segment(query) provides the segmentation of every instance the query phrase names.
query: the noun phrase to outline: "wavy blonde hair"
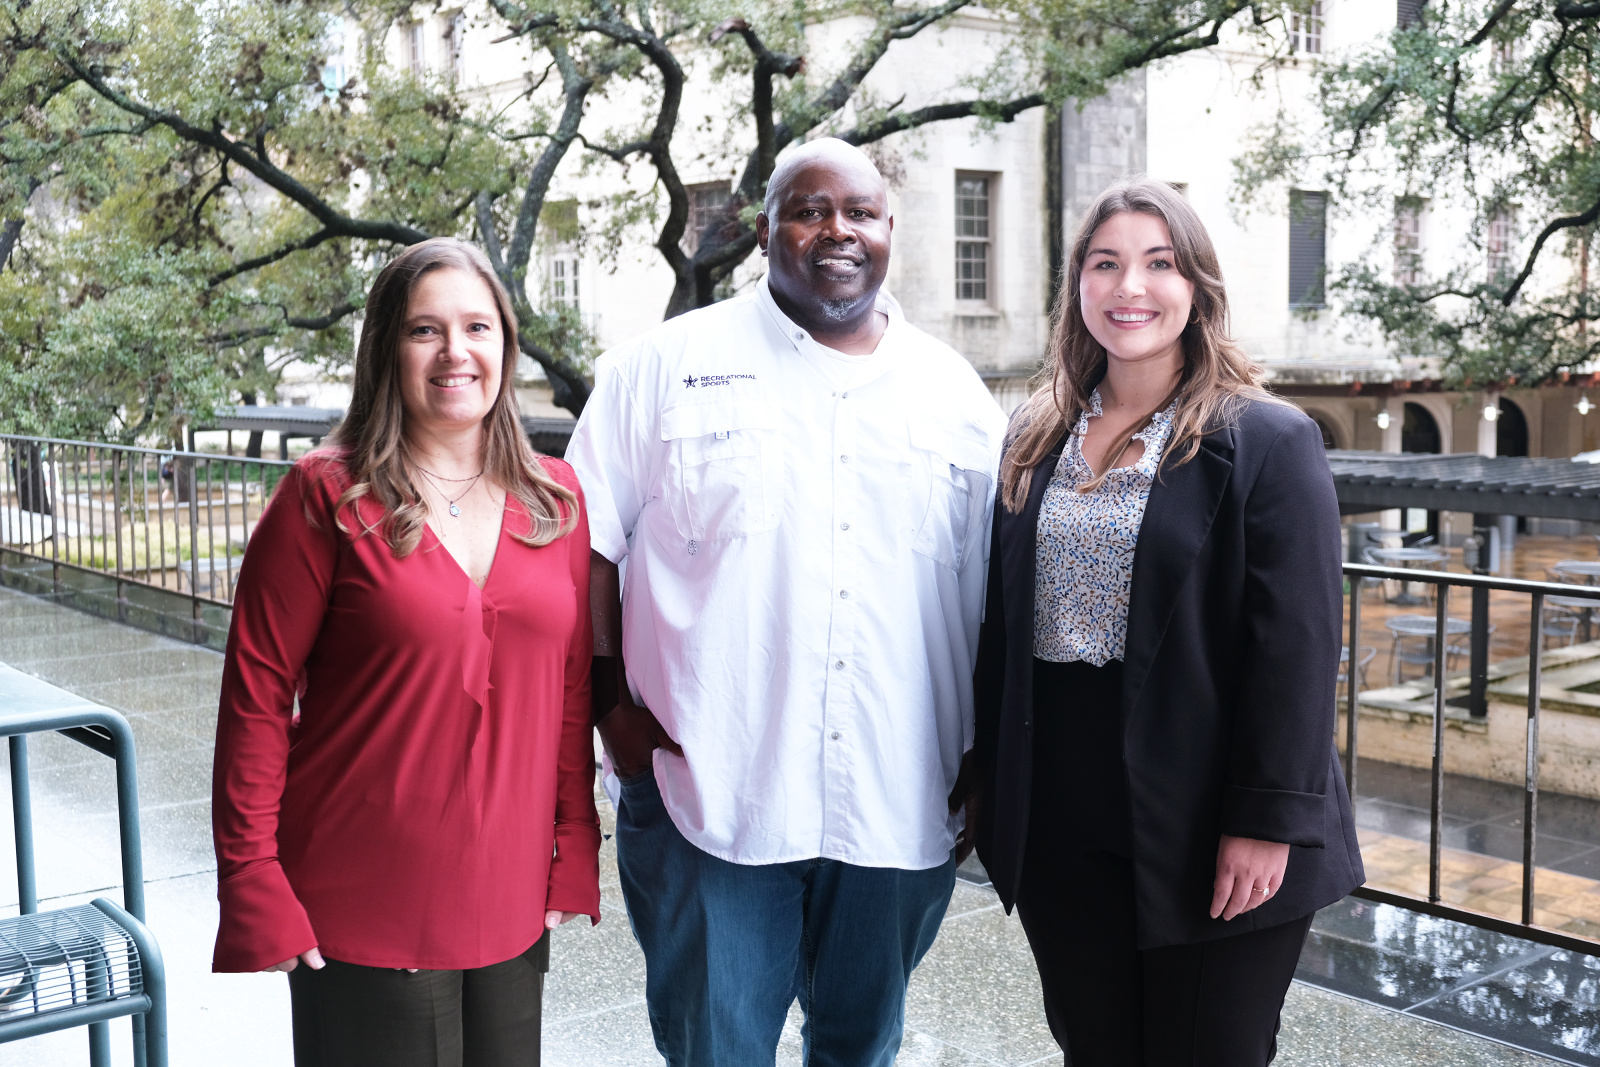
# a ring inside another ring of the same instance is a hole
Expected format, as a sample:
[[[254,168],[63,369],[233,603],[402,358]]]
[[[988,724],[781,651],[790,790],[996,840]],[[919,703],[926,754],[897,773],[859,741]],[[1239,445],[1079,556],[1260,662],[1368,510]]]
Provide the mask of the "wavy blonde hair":
[[[1185,361],[1173,393],[1111,443],[1093,479],[1079,488],[1087,493],[1100,485],[1136,435],[1175,399],[1178,405],[1161,467],[1182,465],[1194,457],[1205,434],[1227,423],[1245,400],[1285,403],[1260,388],[1266,372],[1239,349],[1228,333],[1227,296],[1214,246],[1201,220],[1185,199],[1166,183],[1139,177],[1117,182],[1105,190],[1085,214],[1071,249],[1044,366],[1034,381],[1035,390],[1014,418],[1008,447],[1000,472],[1000,496],[1008,512],[1020,513],[1028,498],[1033,470],[1091,406],[1091,395],[1106,374],[1107,352],[1086,328],[1081,303],[1081,275],[1093,235],[1112,217],[1129,212],[1160,218],[1169,230],[1176,270],[1195,286],[1192,314],[1180,337]]]
[[[578,503],[576,494],[549,476],[523,434],[513,386],[519,350],[516,319],[510,299],[481,249],[453,238],[438,238],[410,246],[381,270],[369,293],[354,371],[353,394],[348,414],[329,438],[330,447],[346,469],[350,483],[338,499],[339,529],[348,531],[341,516],[348,505],[365,533],[383,537],[396,558],[405,558],[419,545],[428,515],[427,503],[418,491],[406,440],[398,356],[401,331],[412,292],[422,277],[435,270],[453,269],[481,279],[491,292],[499,313],[504,341],[499,395],[483,420],[483,471],[521,504],[530,518],[530,532],[511,536],[534,548],[550,543],[576,527]],[[369,497],[383,507],[384,517],[378,524],[368,523],[353,505]]]

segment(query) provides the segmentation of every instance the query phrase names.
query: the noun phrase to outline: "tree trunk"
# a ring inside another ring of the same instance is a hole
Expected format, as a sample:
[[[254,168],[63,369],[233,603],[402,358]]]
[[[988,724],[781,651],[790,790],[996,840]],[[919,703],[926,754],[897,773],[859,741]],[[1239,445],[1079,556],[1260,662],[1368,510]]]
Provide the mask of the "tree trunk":
[[[246,458],[261,459],[263,435],[262,431],[250,431],[245,454]],[[244,406],[257,406],[257,395],[252,392],[242,392],[240,397]]]
[[[18,505],[20,510],[46,515],[53,514],[48,491],[48,468],[44,461],[41,448],[36,444],[29,444],[19,451],[13,451],[12,472],[18,496]]]
[[[1046,111],[1044,143],[1045,171],[1045,215],[1047,222],[1047,241],[1048,271],[1046,301],[1046,314],[1053,314],[1063,283],[1063,274],[1066,264],[1066,245],[1064,199],[1064,147],[1062,133],[1062,113],[1060,108],[1050,107]]]

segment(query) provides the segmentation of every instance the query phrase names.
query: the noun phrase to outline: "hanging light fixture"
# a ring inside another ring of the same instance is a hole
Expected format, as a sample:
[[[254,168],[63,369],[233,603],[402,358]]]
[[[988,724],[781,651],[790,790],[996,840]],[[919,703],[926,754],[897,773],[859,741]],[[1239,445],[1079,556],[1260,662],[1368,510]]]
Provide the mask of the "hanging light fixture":
[[[1391,424],[1391,416],[1387,410],[1383,410],[1376,416],[1375,421],[1380,430],[1387,430]]]
[[[1590,411],[1594,410],[1597,406],[1589,401],[1585,393],[1575,407],[1582,416],[1586,416]]]

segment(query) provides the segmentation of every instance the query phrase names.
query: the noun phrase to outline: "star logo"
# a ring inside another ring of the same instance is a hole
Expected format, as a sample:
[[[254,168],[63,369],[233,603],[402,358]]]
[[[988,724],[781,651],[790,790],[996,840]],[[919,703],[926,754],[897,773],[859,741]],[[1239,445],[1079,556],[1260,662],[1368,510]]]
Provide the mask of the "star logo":
[[[696,385],[697,379],[691,375],[682,380],[686,388],[694,388]]]

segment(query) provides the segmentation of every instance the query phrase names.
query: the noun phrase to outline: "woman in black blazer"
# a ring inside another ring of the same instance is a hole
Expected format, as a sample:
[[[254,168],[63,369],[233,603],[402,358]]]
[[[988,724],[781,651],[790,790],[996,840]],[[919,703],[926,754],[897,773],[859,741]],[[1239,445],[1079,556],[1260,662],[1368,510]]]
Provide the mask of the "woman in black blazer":
[[[1313,913],[1363,882],[1357,838],[1333,740],[1342,608],[1338,509],[1318,430],[1308,417],[1259,388],[1262,373],[1226,336],[1227,300],[1211,240],[1188,203],[1167,184],[1138,179],[1109,188],[1087,214],[1073,247],[1047,363],[1051,382],[1016,412],[1002,462],[977,687],[978,850],[1007,909],[1017,905],[1039,968],[1050,1028],[1075,1067],[1185,1064],[1243,1067],[1268,1063],[1275,1054],[1279,1012]]]

